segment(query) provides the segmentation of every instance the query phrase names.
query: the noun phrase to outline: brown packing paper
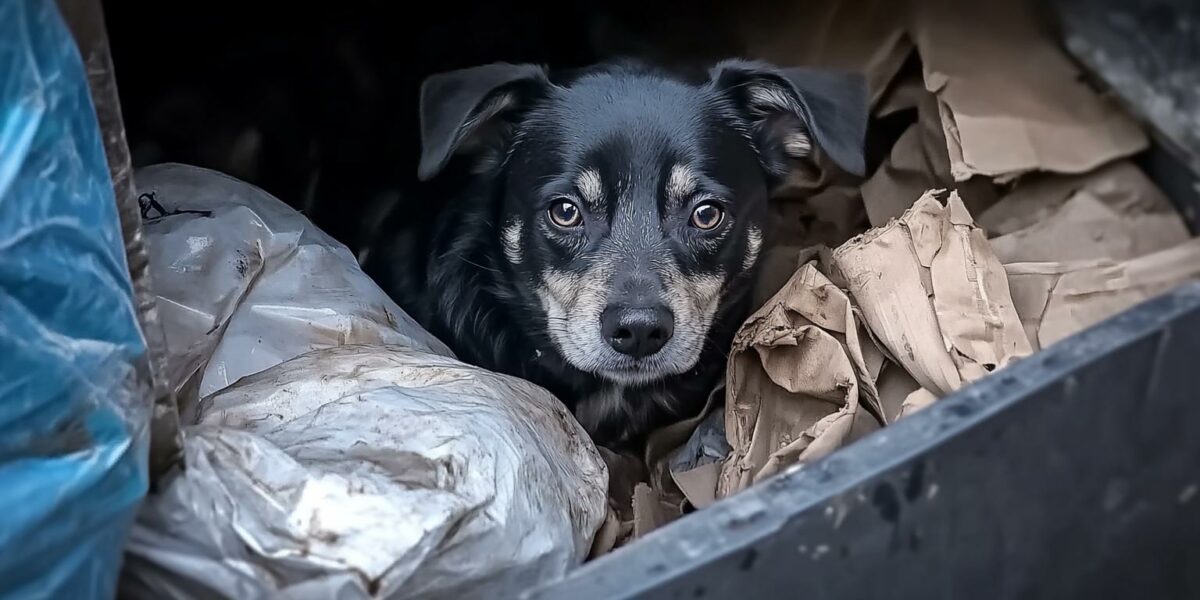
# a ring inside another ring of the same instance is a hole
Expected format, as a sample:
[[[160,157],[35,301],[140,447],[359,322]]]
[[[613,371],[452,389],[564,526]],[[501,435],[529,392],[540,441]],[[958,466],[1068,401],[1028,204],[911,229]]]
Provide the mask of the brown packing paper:
[[[994,203],[998,196],[990,180],[978,177],[959,183],[951,176],[951,165],[938,113],[937,99],[922,89],[916,99],[919,119],[903,133],[893,146],[890,154],[879,168],[861,187],[862,200],[871,225],[878,227],[903,214],[921,194],[930,189],[956,189],[962,192],[971,203],[968,209],[978,212]]]
[[[603,447],[598,448],[609,469],[609,513],[605,523],[595,537],[589,558],[595,558],[624,545],[683,515],[686,497],[669,469],[671,454],[686,442],[698,425],[714,410],[718,408],[724,389],[720,384],[710,395],[703,410],[694,417],[674,423],[653,432],[648,436],[644,455],[639,457],[615,452]],[[694,481],[688,488],[699,497],[712,496],[714,492],[698,490]]]
[[[763,253],[751,301],[752,306],[760,307],[777,294],[804,264],[818,258],[823,253],[829,255],[829,249],[824,246],[801,247],[788,245],[782,245],[769,248]]]
[[[637,539],[664,525],[678,517],[673,506],[668,506],[661,493],[646,484],[642,483],[635,488],[632,500],[633,518],[632,539]]]
[[[1118,213],[1088,192],[1082,191],[1073,195],[1061,208],[1046,219],[1019,231],[993,238],[991,242],[993,250],[1003,263],[1091,260],[1105,258],[1117,260],[1125,260],[1176,245],[1188,239],[1188,233],[1182,219],[1176,213],[1160,213],[1129,215]]]
[[[636,488],[648,479],[647,469],[640,458],[614,452],[604,447],[597,447],[608,468],[609,476],[608,491],[609,509],[604,523],[594,537],[589,559],[605,554],[628,542],[632,535],[634,518],[633,501]]]
[[[722,466],[721,462],[714,462],[686,471],[671,473],[674,482],[684,495],[691,506],[697,509],[703,509],[715,502],[718,483]]]
[[[903,412],[904,403],[911,394],[921,389],[920,384],[899,364],[889,361],[883,369],[877,380],[877,388],[886,424],[891,424],[898,420]]]
[[[899,219],[882,228],[874,229],[838,248],[833,254],[833,270],[848,286],[872,332],[898,363],[911,373],[920,386],[939,397],[1033,352],[1013,306],[1004,270],[955,192],[951,192],[945,206],[935,198],[936,191],[926,193]]]
[[[671,459],[675,452],[686,443],[699,424],[705,420],[711,412],[720,406],[726,387],[722,384],[717,386],[709,396],[703,409],[699,414],[687,420],[672,424],[655,431],[648,437],[644,459],[649,471],[648,481],[653,490],[659,494],[659,500],[669,508],[663,512],[668,522],[682,515],[686,498],[684,493],[677,485],[670,467]]]
[[[1200,278],[1200,239],[1193,239],[1172,248],[1122,262],[1099,261],[1052,263],[1021,263],[1006,265],[1014,302],[1030,339],[1040,348],[1044,348],[1068,336],[1083,330],[1150,298],[1168,291],[1188,280]]]
[[[1116,103],[1087,87],[1075,66],[1053,42],[1026,4],[992,0],[961,2],[953,0],[928,0],[916,2],[912,34],[924,66],[926,89],[937,94],[954,179],[961,181],[978,174],[1006,180],[1029,171],[1084,173],[1116,158],[1133,154],[1147,147],[1148,140],[1135,121],[1120,110]]]
[[[817,459],[882,425],[872,373],[877,373],[883,358],[867,337],[846,294],[819,272],[813,262],[801,267],[778,294],[747,320],[735,337],[727,373],[726,432],[733,451],[720,472],[716,497],[726,497],[792,464]]]
[[[991,234],[993,248],[1003,263],[1026,262],[1088,260],[1104,258],[1124,260],[1178,245],[1189,237],[1186,225],[1165,196],[1136,166],[1127,161],[1117,161],[1093,172],[1078,176],[1040,174],[1020,179],[1015,188],[998,203],[980,215],[977,222]]]
[[[1008,234],[1027,228],[1049,218],[1077,193],[1088,193],[1116,212],[1125,215],[1160,214],[1175,214],[1176,210],[1168,198],[1136,165],[1127,160],[1118,160],[1092,171],[1078,175],[1064,175],[1048,173],[1031,174],[1017,180],[998,203],[978,215],[977,222],[992,236]]]

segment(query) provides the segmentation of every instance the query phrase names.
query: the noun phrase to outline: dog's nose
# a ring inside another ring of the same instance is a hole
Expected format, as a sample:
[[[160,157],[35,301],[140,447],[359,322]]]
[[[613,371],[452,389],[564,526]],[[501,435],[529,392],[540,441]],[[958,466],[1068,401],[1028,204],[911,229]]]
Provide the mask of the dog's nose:
[[[610,306],[604,310],[601,316],[601,333],[610,346],[617,351],[635,358],[641,358],[658,352],[669,340],[673,334],[674,321],[672,313],[662,305],[652,308],[625,308]]]

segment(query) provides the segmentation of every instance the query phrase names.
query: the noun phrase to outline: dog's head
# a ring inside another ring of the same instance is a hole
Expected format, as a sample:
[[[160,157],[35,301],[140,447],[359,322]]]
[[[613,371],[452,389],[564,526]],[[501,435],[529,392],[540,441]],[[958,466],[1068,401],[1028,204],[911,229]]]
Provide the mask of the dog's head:
[[[809,159],[817,148],[848,172],[861,173],[866,111],[866,89],[860,77],[819,71],[778,69],[761,63],[728,60],[698,77],[671,76],[639,65],[619,64],[582,71],[557,80],[537,66],[497,64],[433,76],[422,87],[422,180],[436,176],[455,155],[466,155],[478,175],[491,177],[500,199],[495,231],[511,281],[541,315],[554,348],[571,366],[621,385],[638,385],[690,370],[696,364],[725,298],[744,295],[762,248],[769,188],[797,161]]]

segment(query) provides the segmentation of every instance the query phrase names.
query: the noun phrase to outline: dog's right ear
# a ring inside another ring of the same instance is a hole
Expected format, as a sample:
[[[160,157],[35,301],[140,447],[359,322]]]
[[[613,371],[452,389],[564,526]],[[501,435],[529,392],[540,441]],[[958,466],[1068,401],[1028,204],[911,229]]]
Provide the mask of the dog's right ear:
[[[420,92],[420,128],[422,149],[418,172],[420,181],[426,181],[437,175],[456,153],[476,150],[496,141],[507,133],[506,115],[519,107],[531,94],[548,85],[547,73],[543,67],[525,64],[497,63],[432,75],[423,82]]]

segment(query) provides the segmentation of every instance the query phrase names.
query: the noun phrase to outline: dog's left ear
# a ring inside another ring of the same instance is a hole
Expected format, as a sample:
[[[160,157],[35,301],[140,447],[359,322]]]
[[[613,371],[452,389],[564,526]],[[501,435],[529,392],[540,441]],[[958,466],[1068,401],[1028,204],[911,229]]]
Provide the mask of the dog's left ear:
[[[505,117],[520,107],[530,94],[548,85],[547,73],[543,67],[527,64],[495,63],[432,75],[424,81],[420,91],[420,117],[421,155],[418,170],[419,180],[426,181],[437,175],[456,153],[475,151],[503,137],[505,132]]]
[[[811,156],[814,143],[834,162],[846,172],[860,176],[865,174],[864,147],[869,108],[866,81],[861,75],[844,72],[799,68],[781,69],[765,63],[741,60],[731,60],[717,64],[710,73],[712,85],[729,97],[745,119],[749,120],[756,145],[765,168],[776,175],[786,174],[789,159],[803,159]]]

